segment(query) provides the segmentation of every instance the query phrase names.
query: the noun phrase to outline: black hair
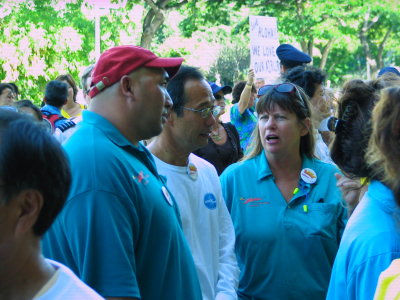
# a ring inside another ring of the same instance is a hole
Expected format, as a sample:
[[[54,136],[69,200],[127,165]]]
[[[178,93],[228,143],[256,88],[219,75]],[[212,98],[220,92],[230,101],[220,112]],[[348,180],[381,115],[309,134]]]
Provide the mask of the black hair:
[[[371,121],[372,110],[375,104],[379,99],[379,91],[382,87],[378,81],[365,81],[358,79],[347,82],[343,88],[342,95],[339,100],[338,113],[338,120],[335,131],[336,134],[331,145],[331,155],[332,159],[343,172],[348,176],[352,178],[357,177],[362,177],[373,178],[372,171],[365,161],[365,155],[372,130]]]
[[[23,107],[31,108],[36,113],[37,117],[38,120],[42,120],[43,118],[41,110],[35,105],[34,105],[32,101],[28,99],[22,99],[24,100],[20,100],[14,103],[14,105],[20,112],[20,108],[25,108]]]
[[[54,80],[47,83],[45,91],[45,95],[46,103],[47,104],[60,108],[66,103],[68,96],[68,84],[64,82],[58,80]]]
[[[25,115],[7,110],[0,109],[0,178],[2,186],[3,200],[7,204],[17,195],[25,189],[33,189],[39,191],[43,197],[43,204],[37,220],[33,227],[34,234],[41,237],[51,225],[58,214],[61,210],[68,194],[71,182],[71,174],[67,158],[57,140],[48,133],[37,123],[33,121]]]
[[[289,70],[284,76],[284,80],[295,84],[303,89],[310,98],[314,96],[316,89],[316,85],[320,85],[324,82],[326,77],[324,73],[320,69],[316,68],[306,68],[303,66],[298,66]]]
[[[167,90],[172,100],[173,104],[172,110],[179,116],[183,116],[183,111],[182,107],[184,106],[188,99],[185,99],[185,95],[184,91],[185,83],[190,80],[198,80],[200,81],[205,79],[203,75],[198,68],[187,66],[181,66],[177,74],[169,81],[167,86]]]
[[[238,103],[240,99],[241,94],[243,91],[247,83],[246,81],[241,81],[237,83],[236,83],[233,88],[232,91],[232,104]],[[257,93],[257,90],[254,84],[253,83],[251,92],[253,93]]]

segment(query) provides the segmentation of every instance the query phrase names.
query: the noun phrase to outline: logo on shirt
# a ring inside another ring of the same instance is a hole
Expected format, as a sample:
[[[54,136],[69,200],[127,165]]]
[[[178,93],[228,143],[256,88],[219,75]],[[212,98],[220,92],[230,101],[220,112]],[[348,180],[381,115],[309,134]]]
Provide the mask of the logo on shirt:
[[[261,202],[262,198],[247,198],[241,197],[240,200],[244,204],[251,206],[258,206],[262,204],[269,204],[270,202],[265,201]]]
[[[135,177],[133,174],[132,178],[139,183],[141,183],[145,185],[147,185],[149,181],[146,179],[150,176],[148,174],[144,174],[143,171],[140,171]]]
[[[217,205],[217,204],[215,196],[211,193],[206,193],[204,197],[204,203],[207,208],[211,210],[212,210],[216,209]]]

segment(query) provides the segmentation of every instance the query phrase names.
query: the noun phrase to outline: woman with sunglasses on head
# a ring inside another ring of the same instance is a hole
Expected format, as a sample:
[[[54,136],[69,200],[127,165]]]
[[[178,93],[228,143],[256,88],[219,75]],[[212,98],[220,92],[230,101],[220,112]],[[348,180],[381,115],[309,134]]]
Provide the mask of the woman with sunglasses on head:
[[[234,224],[236,235],[236,253],[241,271],[238,293],[239,299],[299,299],[320,300],[325,299],[332,266],[346,222],[347,215],[340,192],[336,186],[335,173],[339,170],[334,166],[320,161],[314,158],[314,139],[310,105],[307,96],[300,88],[290,83],[284,83],[266,88],[266,94],[261,97],[256,106],[258,121],[250,151],[241,162],[232,165],[225,170],[221,177],[223,193]]]
[[[243,155],[242,148],[241,150],[239,135],[235,127],[230,123],[223,123],[219,118],[225,113],[225,95],[232,92],[232,88],[229,86],[219,86],[215,83],[209,82],[211,88],[215,99],[215,105],[220,107],[219,113],[215,116],[216,122],[213,126],[206,146],[195,151],[193,153],[203,158],[213,164],[219,176],[224,171],[226,167],[238,161]]]
[[[250,69],[248,75],[247,81],[240,81],[233,87],[232,96],[233,97],[232,104],[234,104],[231,108],[230,115],[230,119],[232,123],[236,128],[239,134],[240,138],[240,142],[243,152],[246,152],[247,148],[251,141],[251,135],[257,123],[257,119],[254,108],[257,91],[254,82],[254,70]]]

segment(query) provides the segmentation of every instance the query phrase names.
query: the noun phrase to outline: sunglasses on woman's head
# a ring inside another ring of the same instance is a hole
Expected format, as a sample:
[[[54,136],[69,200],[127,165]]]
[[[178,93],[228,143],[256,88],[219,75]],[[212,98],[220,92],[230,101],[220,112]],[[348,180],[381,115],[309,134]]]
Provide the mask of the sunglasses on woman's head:
[[[261,87],[258,91],[257,96],[260,97],[264,95],[268,92],[273,89],[274,90],[281,93],[296,93],[297,97],[305,104],[305,103],[301,94],[296,85],[295,85],[291,83],[280,83],[282,84],[272,85],[265,85]]]

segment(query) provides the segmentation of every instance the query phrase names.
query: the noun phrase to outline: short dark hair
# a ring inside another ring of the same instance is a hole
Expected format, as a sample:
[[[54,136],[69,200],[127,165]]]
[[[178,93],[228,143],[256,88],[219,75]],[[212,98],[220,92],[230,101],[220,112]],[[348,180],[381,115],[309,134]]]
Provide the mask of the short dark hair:
[[[47,104],[60,108],[66,103],[68,96],[68,85],[64,82],[56,80],[54,80],[47,83],[45,91],[46,104]]]
[[[317,68],[309,67],[307,68],[303,66],[298,66],[285,73],[284,80],[295,84],[303,89],[310,98],[312,98],[316,91],[316,85],[320,85],[324,82],[326,77],[322,70]]]
[[[73,78],[70,74],[65,74],[57,77],[56,80],[60,81],[64,81],[68,82],[68,84],[72,87],[73,91],[73,101],[75,102],[77,101],[76,97],[77,98],[78,89],[76,84]]]
[[[240,81],[234,85],[232,92],[232,104],[238,103],[240,99],[241,94],[243,91],[247,83],[246,81]],[[253,83],[251,92],[253,93],[257,93],[257,90],[254,84]]]
[[[71,174],[68,161],[59,142],[42,128],[39,124],[35,122],[30,118],[19,113],[0,109],[0,177],[5,203],[9,203],[12,199],[22,191],[26,189],[33,189],[39,191],[43,197],[43,206],[40,212],[37,220],[33,227],[33,231],[35,235],[39,236],[43,235],[50,226],[62,208],[68,194],[71,182]]]
[[[167,90],[172,100],[173,104],[172,110],[179,116],[183,116],[183,111],[182,107],[184,106],[188,99],[185,99],[185,95],[184,91],[185,83],[190,80],[205,80],[203,75],[198,68],[187,66],[181,66],[177,74],[169,81],[167,86]]]
[[[34,104],[33,103],[31,100],[27,99],[22,99],[24,100],[20,100],[14,103],[14,105],[19,111],[20,109],[25,107],[30,108],[35,111],[38,120],[42,120],[43,118],[41,110]]]

